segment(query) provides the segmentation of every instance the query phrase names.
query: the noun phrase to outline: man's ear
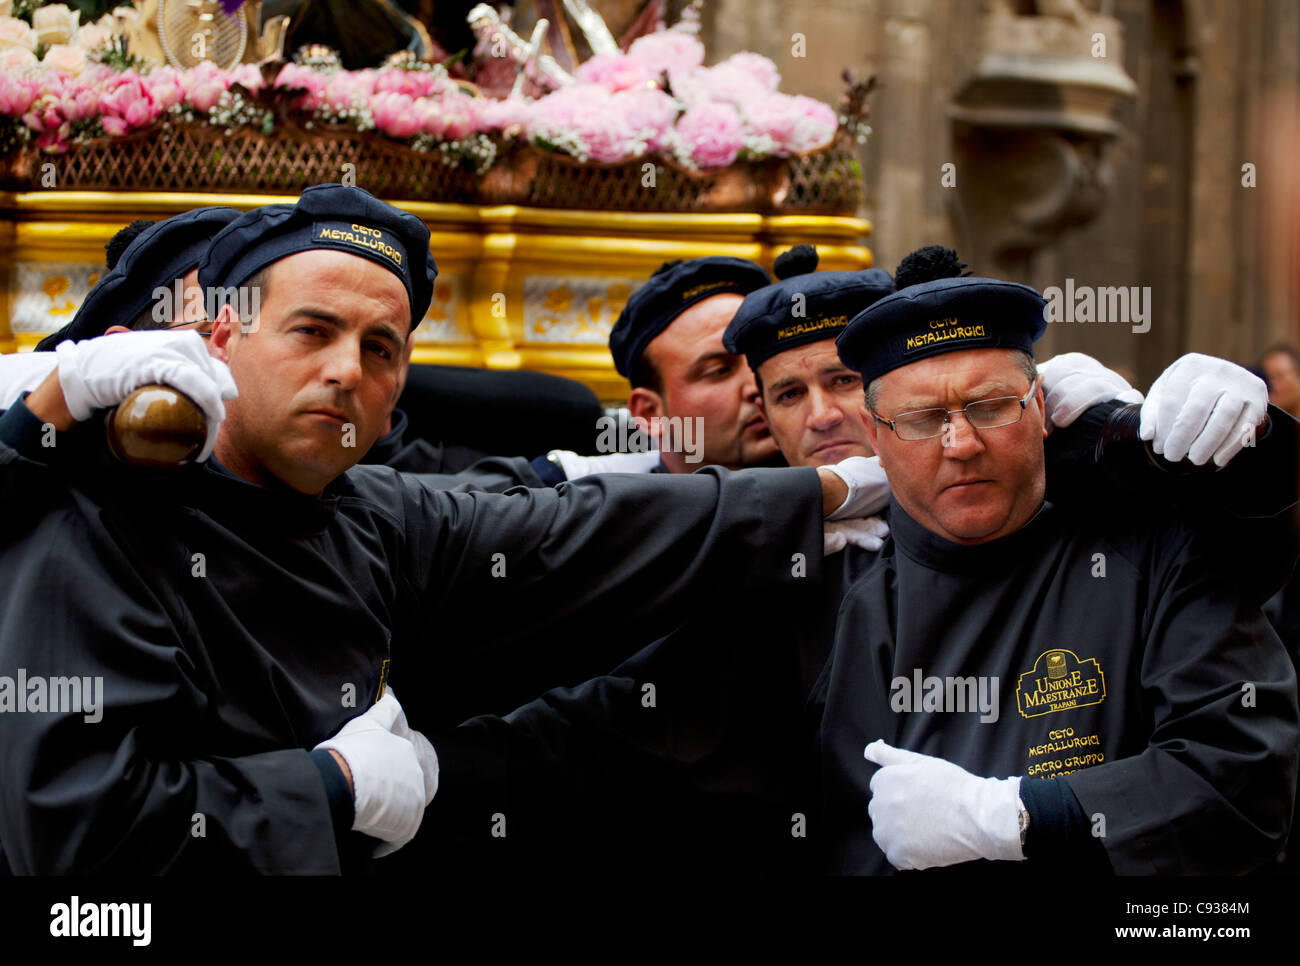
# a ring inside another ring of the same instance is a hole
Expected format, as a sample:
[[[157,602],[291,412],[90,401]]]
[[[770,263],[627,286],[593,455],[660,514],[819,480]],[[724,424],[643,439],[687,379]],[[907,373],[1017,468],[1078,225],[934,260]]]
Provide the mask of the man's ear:
[[[633,388],[629,396],[628,407],[632,419],[639,425],[642,430],[655,434],[658,423],[658,418],[665,415],[666,409],[663,398],[658,392],[642,387]]]
[[[1040,380],[1034,397],[1039,406],[1042,420],[1042,424],[1043,438],[1046,439],[1050,434],[1052,426],[1046,410],[1045,401],[1045,397]]]
[[[230,347],[241,327],[240,317],[229,303],[222,306],[213,322],[211,334],[208,340],[209,353],[216,358],[228,364],[230,357]]]
[[[109,335],[123,333],[128,333],[134,331],[125,326],[117,325],[112,325],[105,330],[104,335]]]

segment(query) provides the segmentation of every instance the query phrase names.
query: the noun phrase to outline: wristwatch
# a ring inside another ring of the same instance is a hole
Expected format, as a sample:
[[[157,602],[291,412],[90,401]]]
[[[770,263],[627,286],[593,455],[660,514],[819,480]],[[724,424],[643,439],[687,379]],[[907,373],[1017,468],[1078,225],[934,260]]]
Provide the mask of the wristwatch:
[[[1030,818],[1029,813],[1022,801],[1018,799],[1019,812],[1018,813],[1018,823],[1020,842],[1023,851],[1026,842],[1026,838],[1030,823]]]

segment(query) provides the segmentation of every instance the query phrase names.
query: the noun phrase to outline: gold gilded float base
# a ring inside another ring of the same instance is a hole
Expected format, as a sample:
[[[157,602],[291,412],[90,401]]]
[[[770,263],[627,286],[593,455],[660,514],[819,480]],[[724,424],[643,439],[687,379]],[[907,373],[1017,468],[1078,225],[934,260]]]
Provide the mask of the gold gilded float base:
[[[872,266],[872,254],[863,242],[872,229],[868,221],[844,215],[725,213],[616,212],[500,205],[468,205],[394,201],[429,224],[432,250],[440,270],[430,311],[416,331],[415,362],[551,372],[583,382],[609,403],[625,402],[628,384],[614,371],[607,346],[609,330],[631,294],[664,260],[722,254],[751,259],[769,268],[777,254],[795,243],[817,244],[823,269],[858,269]],[[0,193],[0,353],[26,350],[68,321],[103,270],[103,246],[118,230],[137,218],[161,218],[202,205],[227,205],[241,209],[294,200],[295,195],[180,192],[50,190]]]

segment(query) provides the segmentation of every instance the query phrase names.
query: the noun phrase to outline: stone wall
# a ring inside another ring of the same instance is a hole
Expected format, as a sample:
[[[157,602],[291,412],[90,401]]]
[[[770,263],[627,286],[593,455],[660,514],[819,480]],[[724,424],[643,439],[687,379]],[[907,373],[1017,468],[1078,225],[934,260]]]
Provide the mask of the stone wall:
[[[850,65],[876,72],[882,85],[873,99],[873,136],[861,151],[867,189],[863,214],[876,225],[871,244],[879,265],[891,270],[901,256],[918,245],[941,242],[978,255],[971,265],[977,273],[1006,274],[1037,286],[1136,286],[1150,291],[1150,330],[1139,334],[1128,325],[1069,323],[1051,326],[1042,354],[1080,348],[1136,375],[1144,385],[1180,352],[1204,351],[1248,362],[1270,342],[1300,336],[1297,320],[1300,214],[1300,168],[1294,160],[1300,137],[1293,94],[1300,76],[1300,4],[1286,0],[1098,0],[1083,5],[1116,18],[1123,25],[1123,68],[1136,83],[1137,95],[1112,113],[1123,130],[1108,146],[1110,189],[1089,220],[1008,264],[983,257],[973,243],[959,190],[941,185],[943,164],[957,161],[951,112],[954,97],[976,68],[983,4],[976,0],[709,0],[704,11],[704,39],[714,62],[738,50],[752,49],[773,58],[783,74],[783,89],[835,102],[841,90],[840,69]],[[1255,188],[1243,186],[1243,164],[1254,164]],[[793,56],[796,34],[804,35],[806,57]],[[1033,177],[1011,165],[1007,178]],[[1032,14],[1034,3],[1006,4]]]

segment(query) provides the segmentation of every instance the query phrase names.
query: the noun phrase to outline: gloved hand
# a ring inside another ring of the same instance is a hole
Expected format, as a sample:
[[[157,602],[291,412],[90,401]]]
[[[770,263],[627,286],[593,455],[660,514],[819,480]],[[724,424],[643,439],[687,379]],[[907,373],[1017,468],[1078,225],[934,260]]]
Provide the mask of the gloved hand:
[[[410,728],[404,713],[399,706],[399,713],[393,724],[392,733],[411,742],[416,752],[424,776],[425,788],[425,805],[430,804],[437,793],[439,781],[439,763],[435,750],[425,735],[420,731]],[[391,696],[396,702],[396,696],[389,687],[384,696]]]
[[[1186,458],[1196,465],[1203,465],[1212,458],[1217,466],[1225,466],[1244,446],[1248,428],[1260,424],[1267,412],[1267,388],[1263,381],[1245,369],[1226,360],[1190,352],[1176,360],[1155,381],[1140,412],[1139,438],[1151,442],[1155,452],[1173,463]]]
[[[236,398],[238,392],[227,365],[209,354],[205,340],[194,331],[144,331],[123,335],[60,343],[55,351],[60,383],[67,407],[74,419],[84,421],[94,410],[115,406],[139,386],[156,383],[167,385],[183,393],[195,402],[206,415],[207,439],[198,460],[206,460],[214,448],[220,424],[225,415],[223,400]]]
[[[877,513],[888,504],[890,497],[889,484],[877,456],[867,457],[850,457],[838,463],[821,467],[834,473],[844,481],[848,488],[848,494],[844,501],[826,520],[833,521],[867,517]]]
[[[824,555],[829,555],[844,549],[849,544],[871,551],[878,551],[883,545],[884,538],[889,534],[889,526],[881,517],[868,517],[837,521],[829,521],[824,524]]]
[[[0,411],[10,408],[23,392],[31,391],[41,384],[57,364],[56,354],[49,352],[32,352],[0,355]]]
[[[1071,424],[1082,412],[1095,405],[1117,399],[1127,403],[1142,403],[1143,395],[1131,386],[1117,373],[1107,368],[1095,359],[1083,353],[1071,352],[1058,355],[1040,364],[1038,369],[1043,378],[1046,413],[1052,428],[1062,428]]]
[[[880,739],[865,746],[863,757],[882,766],[870,779],[871,798],[868,806],[873,838],[893,867],[904,870],[946,866],[981,858],[1016,861],[1024,859],[1019,830],[1019,777],[996,779],[978,777],[943,759],[892,747]]]
[[[546,454],[560,464],[568,480],[575,480],[591,474],[604,473],[648,473],[660,460],[659,452],[635,453],[618,453],[596,456],[581,456],[572,451],[560,450],[553,450]]]
[[[384,844],[375,849],[377,858],[395,851],[414,837],[420,825],[429,797],[426,778],[416,747],[406,738],[394,733],[400,716],[405,727],[404,714],[392,691],[388,690],[379,702],[347,723],[335,736],[317,745],[316,749],[332,749],[344,758],[351,773],[354,797],[354,830],[380,839]]]

